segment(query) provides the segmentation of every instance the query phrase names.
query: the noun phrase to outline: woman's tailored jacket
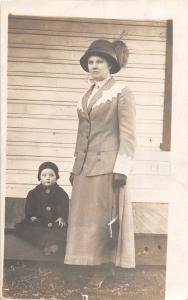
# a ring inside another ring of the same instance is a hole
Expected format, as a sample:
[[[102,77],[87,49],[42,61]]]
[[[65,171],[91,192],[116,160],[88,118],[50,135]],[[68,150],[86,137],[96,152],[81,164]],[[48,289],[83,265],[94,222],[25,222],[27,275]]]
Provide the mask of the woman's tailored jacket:
[[[110,78],[92,97],[88,106],[87,103],[88,99],[92,91],[92,87],[84,94],[79,103],[77,112],[78,114],[79,121],[75,153],[75,160],[72,172],[76,175],[80,174],[82,170],[85,176],[92,176],[111,173],[119,173],[128,175],[135,150],[135,105],[133,96],[130,90],[122,84],[115,81],[114,78]]]

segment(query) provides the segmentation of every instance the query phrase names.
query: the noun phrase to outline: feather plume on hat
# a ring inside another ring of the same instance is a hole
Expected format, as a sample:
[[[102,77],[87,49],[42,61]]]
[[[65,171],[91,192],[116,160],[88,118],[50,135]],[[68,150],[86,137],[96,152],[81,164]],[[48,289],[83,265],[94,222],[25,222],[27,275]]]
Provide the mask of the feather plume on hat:
[[[116,54],[117,59],[120,66],[120,68],[122,68],[126,66],[128,60],[129,52],[128,48],[124,42],[120,40],[116,40],[112,42],[113,47]]]

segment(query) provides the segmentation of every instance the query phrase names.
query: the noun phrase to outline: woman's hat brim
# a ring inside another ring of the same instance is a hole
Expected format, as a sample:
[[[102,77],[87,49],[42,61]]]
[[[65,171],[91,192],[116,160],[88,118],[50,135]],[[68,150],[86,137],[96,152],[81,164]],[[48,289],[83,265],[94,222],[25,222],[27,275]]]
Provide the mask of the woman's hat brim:
[[[87,72],[89,72],[88,67],[88,61],[89,57],[93,56],[97,56],[101,57],[105,59],[109,62],[111,66],[110,73],[113,74],[117,73],[120,69],[120,65],[119,64],[115,58],[109,54],[102,51],[96,50],[98,51],[93,50],[89,50],[81,57],[80,62],[81,67]]]

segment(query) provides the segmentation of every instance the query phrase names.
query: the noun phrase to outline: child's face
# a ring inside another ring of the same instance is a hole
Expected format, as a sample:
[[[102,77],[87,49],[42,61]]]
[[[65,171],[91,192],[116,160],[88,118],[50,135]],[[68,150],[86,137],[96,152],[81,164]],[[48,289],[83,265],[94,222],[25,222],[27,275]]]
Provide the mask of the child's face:
[[[43,169],[40,176],[40,181],[42,185],[47,187],[52,186],[56,183],[56,176],[55,172],[51,169]]]

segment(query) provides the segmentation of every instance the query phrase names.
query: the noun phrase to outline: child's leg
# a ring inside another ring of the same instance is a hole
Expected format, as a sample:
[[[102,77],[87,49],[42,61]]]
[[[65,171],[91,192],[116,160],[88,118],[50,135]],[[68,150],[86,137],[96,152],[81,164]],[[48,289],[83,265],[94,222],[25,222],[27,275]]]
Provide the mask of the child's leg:
[[[65,253],[66,239],[66,232],[67,232],[66,228],[58,228],[54,227],[56,228],[51,228],[48,233],[48,237],[47,237],[45,245],[45,249],[44,250],[46,255],[49,255],[54,253],[59,252],[63,254]]]
[[[42,226],[39,226],[31,224],[18,223],[15,227],[16,231],[16,232],[19,236],[25,240],[26,240],[35,246],[39,248],[43,249],[46,243],[47,238],[48,234],[48,229]]]

